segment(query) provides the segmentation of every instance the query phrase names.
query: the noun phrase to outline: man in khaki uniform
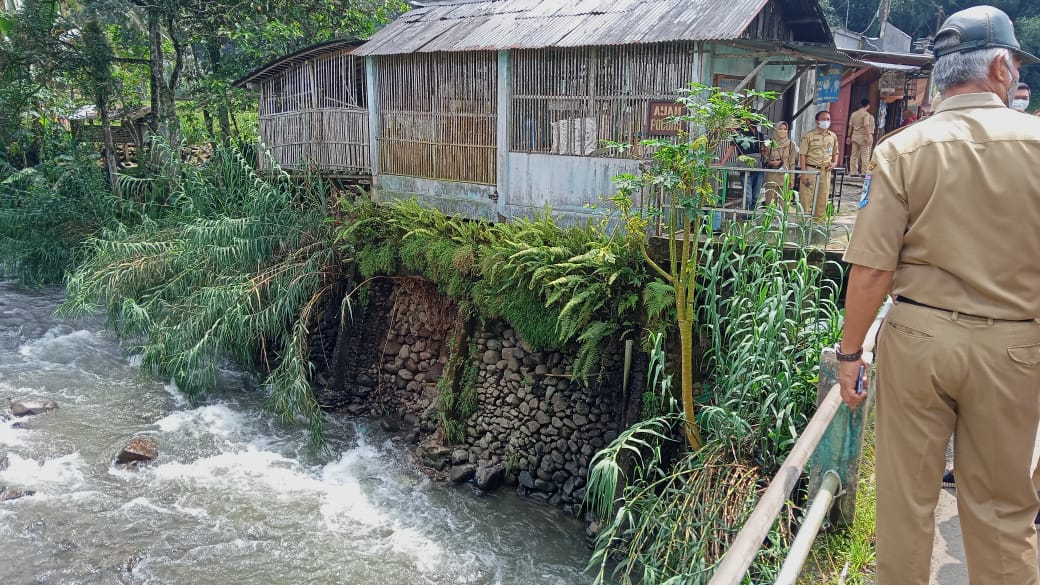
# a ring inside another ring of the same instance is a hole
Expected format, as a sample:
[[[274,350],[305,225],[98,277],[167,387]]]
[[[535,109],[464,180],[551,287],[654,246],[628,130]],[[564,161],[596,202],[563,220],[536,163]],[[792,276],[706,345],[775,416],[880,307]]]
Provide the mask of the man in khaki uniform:
[[[851,149],[849,165],[849,172],[853,175],[863,175],[869,163],[871,150],[873,143],[874,129],[876,121],[869,111],[870,99],[862,99],[860,108],[851,115],[850,120],[851,131],[847,139],[847,144],[851,144]]]
[[[804,212],[812,212],[814,217],[818,219],[825,217],[831,182],[831,171],[837,164],[839,153],[837,134],[829,130],[831,119],[829,111],[820,111],[816,116],[817,127],[803,136],[800,143],[800,165],[803,170],[818,170],[821,175],[802,174],[799,189],[800,202]],[[818,189],[815,188],[818,181]],[[814,200],[814,189],[816,195]]]
[[[857,221],[845,258],[852,265],[847,293],[845,326],[838,353],[842,399],[851,407],[858,407],[866,396],[855,391],[863,339],[884,297],[890,292],[897,300],[884,322],[877,345],[876,479],[877,483],[877,585],[928,585],[939,479],[943,472],[945,448],[952,433],[956,432],[957,498],[970,582],[979,585],[1038,585],[1035,516],[1040,503],[1031,479],[1034,440],[1040,418],[1040,237],[1040,200],[1034,189],[1040,181],[1040,119],[1022,116],[1008,107],[1018,83],[1019,67],[1040,61],[1019,48],[1009,16],[992,6],[977,6],[951,15],[935,37],[933,80],[945,98],[931,117],[896,132],[877,146],[869,168],[872,179],[862,196]]]

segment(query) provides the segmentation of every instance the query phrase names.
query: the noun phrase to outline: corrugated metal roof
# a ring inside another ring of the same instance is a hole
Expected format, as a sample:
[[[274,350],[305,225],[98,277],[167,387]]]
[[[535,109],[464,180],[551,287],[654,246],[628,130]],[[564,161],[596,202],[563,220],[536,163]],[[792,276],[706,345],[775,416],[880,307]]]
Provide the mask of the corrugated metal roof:
[[[336,52],[344,49],[348,49],[360,45],[363,41],[356,39],[338,39],[310,46],[272,61],[258,68],[232,83],[233,87],[242,87],[249,83],[266,79],[278,74],[296,64],[318,56]]]
[[[406,13],[379,32],[354,52],[359,55],[383,55],[446,51],[468,51],[637,44],[677,41],[737,40],[769,0],[576,0],[569,2],[554,0],[484,0],[476,2],[447,3],[431,5]]]

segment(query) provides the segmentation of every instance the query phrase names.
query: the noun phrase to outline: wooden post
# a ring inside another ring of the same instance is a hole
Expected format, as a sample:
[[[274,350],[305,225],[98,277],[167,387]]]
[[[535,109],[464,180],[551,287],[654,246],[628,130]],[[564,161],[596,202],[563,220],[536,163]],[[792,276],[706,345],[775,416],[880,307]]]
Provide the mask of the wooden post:
[[[873,376],[870,376],[871,383],[867,399],[859,408],[851,409],[842,402],[810,461],[809,501],[813,499],[819,490],[823,478],[829,469],[839,474],[842,490],[831,509],[830,518],[832,525],[839,527],[849,526],[853,522],[866,423],[874,398]],[[838,390],[834,387],[838,382],[838,362],[833,348],[823,349],[820,366],[818,405],[823,403],[829,392]]]

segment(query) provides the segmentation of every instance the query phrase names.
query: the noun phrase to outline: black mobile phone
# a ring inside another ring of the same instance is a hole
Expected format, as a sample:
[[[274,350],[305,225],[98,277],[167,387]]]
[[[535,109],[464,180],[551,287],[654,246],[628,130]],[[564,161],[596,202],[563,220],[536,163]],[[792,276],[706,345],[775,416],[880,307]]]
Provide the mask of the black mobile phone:
[[[864,376],[865,370],[865,366],[862,364],[860,364],[856,381],[855,387],[855,391],[856,395],[861,395],[863,391]]]

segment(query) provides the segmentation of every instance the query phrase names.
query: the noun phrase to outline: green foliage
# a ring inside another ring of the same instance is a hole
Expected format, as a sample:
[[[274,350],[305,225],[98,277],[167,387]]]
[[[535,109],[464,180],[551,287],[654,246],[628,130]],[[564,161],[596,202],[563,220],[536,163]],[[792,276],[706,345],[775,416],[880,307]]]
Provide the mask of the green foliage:
[[[825,281],[819,253],[806,246],[813,226],[793,223],[782,211],[772,208],[756,222],[730,224],[724,231],[701,238],[698,271],[697,320],[699,337],[707,343],[702,363],[707,375],[699,400],[698,421],[706,442],[700,449],[688,449],[675,439],[686,420],[672,396],[672,378],[666,373],[662,334],[651,335],[652,347],[642,421],[627,430],[593,459],[585,505],[604,522],[589,567],[596,585],[608,583],[652,585],[671,583],[708,583],[714,568],[753,509],[762,483],[786,456],[815,406],[815,385],[821,348],[833,341],[838,333],[837,285]],[[751,569],[751,582],[773,582],[789,541],[793,506],[789,503]],[[795,245],[787,245],[792,231],[797,235]],[[655,293],[666,297],[667,288]]]
[[[727,445],[710,441],[697,451],[681,454],[673,461],[669,458],[679,445],[672,437],[684,423],[681,413],[650,419],[634,425],[596,455],[592,463],[586,503],[603,521],[587,569],[593,576],[593,585],[616,583],[620,585],[707,584],[711,578],[714,567],[729,547],[741,526],[753,509],[760,479],[759,471],[752,466],[735,460]],[[784,544],[791,540],[788,524],[783,517],[773,528],[768,544],[758,556],[750,574],[751,582],[772,582],[783,560]]]
[[[728,444],[730,449],[744,460],[756,460],[768,474],[777,468],[815,409],[816,381],[821,347],[834,343],[840,331],[837,283],[825,279],[822,254],[807,246],[812,225],[793,223],[783,212],[772,207],[759,222],[731,223],[717,240],[717,245],[704,247],[700,276],[698,331],[707,342],[702,367],[708,372],[704,387],[704,402],[699,418],[705,432]],[[796,232],[795,245],[786,245],[792,231]],[[829,266],[840,275],[841,267],[833,262]]]
[[[165,178],[173,185],[166,211],[137,225],[120,224],[89,240],[87,258],[68,279],[68,298],[61,311],[73,314],[91,313],[98,304],[105,306],[115,331],[128,338],[142,338],[143,369],[174,380],[187,395],[195,399],[216,388],[219,361],[227,356],[247,365],[260,357],[271,391],[269,405],[288,422],[303,416],[309,421],[315,442],[321,442],[321,414],[307,381],[311,369],[307,352],[308,331],[315,309],[323,303],[338,275],[332,225],[327,221],[328,196],[321,181],[280,175],[270,180],[259,176],[238,147],[219,148],[205,167],[181,166],[177,175]]]
[[[730,92],[692,82],[676,101],[683,106],[683,112],[670,120],[682,129],[676,139],[653,139],[640,142],[641,151],[650,154],[642,162],[640,175],[623,174],[613,178],[618,191],[611,199],[620,216],[630,247],[639,251],[653,272],[669,287],[674,303],[674,322],[679,333],[682,401],[686,423],[685,434],[690,447],[695,450],[702,444],[696,413],[694,391],[694,344],[693,333],[696,319],[695,296],[700,247],[696,238],[701,237],[705,207],[715,206],[721,174],[716,154],[721,146],[740,139],[739,129],[757,125],[770,125],[767,118],[749,107],[753,99],[775,99],[776,94],[756,91]],[[654,223],[663,224],[668,253],[663,261],[650,253],[647,234]],[[659,316],[664,308],[663,300],[667,291],[658,287],[649,291],[655,301],[653,315]],[[613,147],[623,152],[636,153],[629,144],[612,143]]]
[[[641,290],[649,280],[638,252],[596,227],[562,227],[547,212],[533,219],[493,225],[449,216],[409,200],[383,208],[366,209],[363,215],[344,220],[337,239],[344,250],[358,262],[363,278],[401,273],[418,274],[430,280],[463,311],[487,319],[504,319],[532,346],[541,349],[560,349],[573,342],[579,345],[574,375],[583,380],[597,370],[612,344],[635,329],[642,320]]]
[[[89,150],[65,144],[60,152],[56,150],[38,166],[18,170],[0,161],[0,275],[16,278],[24,284],[60,283],[79,259],[81,243],[103,227],[110,226],[119,218],[131,215],[123,203],[112,197],[108,189],[104,173]]]

